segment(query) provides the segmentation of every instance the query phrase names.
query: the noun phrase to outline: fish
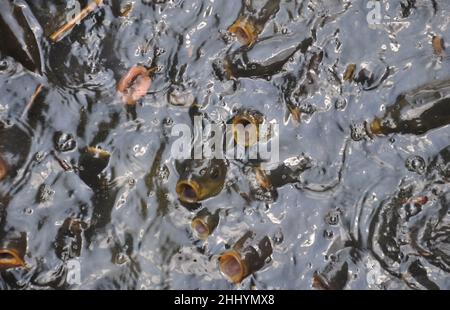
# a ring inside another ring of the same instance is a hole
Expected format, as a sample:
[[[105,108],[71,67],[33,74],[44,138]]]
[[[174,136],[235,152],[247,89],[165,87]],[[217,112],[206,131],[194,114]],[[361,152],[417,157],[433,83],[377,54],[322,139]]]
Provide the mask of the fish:
[[[0,51],[5,55],[10,56],[20,63],[23,67],[32,72],[42,75],[44,70],[43,65],[43,53],[41,43],[43,30],[26,2],[21,0],[17,1],[0,1],[0,36],[2,39],[2,44],[0,44]]]
[[[180,200],[181,201],[187,203],[196,203],[217,195],[221,192],[224,186],[227,170],[226,161],[221,159],[207,159],[203,160],[197,159],[189,159],[177,164],[177,169],[180,173],[180,177],[176,185],[176,191]]]

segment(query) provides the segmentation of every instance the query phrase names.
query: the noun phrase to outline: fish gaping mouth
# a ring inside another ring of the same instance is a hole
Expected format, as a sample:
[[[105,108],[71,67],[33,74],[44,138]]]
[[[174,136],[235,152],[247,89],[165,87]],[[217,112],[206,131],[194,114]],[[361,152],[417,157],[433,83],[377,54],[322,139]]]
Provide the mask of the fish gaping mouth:
[[[176,191],[178,195],[180,200],[187,203],[195,203],[201,200],[200,189],[200,187],[198,183],[194,181],[190,180],[191,181],[182,180],[184,181],[179,181],[176,186]]]
[[[230,32],[233,33],[241,44],[250,46],[254,44],[257,38],[257,32],[252,22],[245,18],[239,18],[229,29]]]
[[[239,254],[233,250],[225,253],[221,255],[219,259],[219,263],[221,272],[230,282],[237,283],[241,282],[244,278],[246,273],[245,270],[245,266]]]
[[[253,146],[258,140],[258,134],[259,136],[258,127],[259,123],[255,118],[250,115],[243,114],[241,115],[237,115],[233,120],[232,124],[233,136],[236,143],[245,147]]]
[[[210,230],[208,227],[208,226],[203,220],[199,219],[195,219],[192,223],[191,225],[194,232],[200,239],[206,239],[210,234]]]
[[[12,268],[19,267],[23,267],[25,264],[23,260],[19,255],[14,249],[0,249],[0,269]]]

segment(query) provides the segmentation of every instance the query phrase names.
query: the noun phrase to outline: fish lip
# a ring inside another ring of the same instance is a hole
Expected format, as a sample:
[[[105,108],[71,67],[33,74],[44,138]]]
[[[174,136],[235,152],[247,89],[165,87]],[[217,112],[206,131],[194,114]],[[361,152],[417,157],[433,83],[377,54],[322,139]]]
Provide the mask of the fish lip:
[[[182,181],[178,181],[176,187],[176,191],[181,201],[187,203],[196,203],[201,200],[201,192],[199,183],[193,180],[180,180]],[[183,187],[185,186],[189,186],[195,193],[195,198],[189,198],[184,195],[183,194]]]
[[[250,47],[254,44],[257,38],[257,32],[252,22],[249,18],[244,17],[240,17],[229,27],[228,31],[236,36],[238,40],[241,44],[246,45]],[[245,37],[241,35],[241,33],[245,35]]]
[[[247,269],[241,256],[237,251],[233,250],[229,250],[229,251],[223,253],[219,258],[219,268],[222,275],[229,281],[233,283],[239,283],[245,278],[247,273]],[[240,270],[241,271],[233,275],[228,274],[225,270],[225,266],[230,259],[231,259],[238,263]]]
[[[90,155],[94,158],[97,158],[105,160],[110,160],[108,159],[112,156],[111,155],[107,150],[94,146],[88,146],[85,150],[86,153]]]
[[[199,239],[203,239],[204,240],[208,238],[208,237],[211,233],[209,226],[205,221],[200,218],[196,218],[192,220],[191,227],[194,233]],[[204,233],[199,233],[195,227],[198,225],[202,225],[206,230],[206,232]]]
[[[11,256],[11,258],[0,258],[0,269],[4,269],[20,267],[24,267],[26,265],[25,264],[24,260],[20,257],[19,252],[15,249],[0,249],[0,256],[1,254],[6,255],[4,254]]]

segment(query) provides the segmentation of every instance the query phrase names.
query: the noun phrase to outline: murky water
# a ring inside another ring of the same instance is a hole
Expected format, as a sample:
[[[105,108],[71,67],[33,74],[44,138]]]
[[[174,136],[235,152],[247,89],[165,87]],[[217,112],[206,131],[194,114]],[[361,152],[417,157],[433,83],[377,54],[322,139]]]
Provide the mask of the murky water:
[[[363,135],[362,123],[384,115],[386,108],[394,103],[400,94],[449,78],[450,63],[445,55],[436,55],[431,42],[435,35],[449,43],[450,4],[444,0],[383,0],[372,18],[376,5],[370,1],[312,0],[280,1],[279,9],[268,19],[251,48],[245,48],[227,31],[245,8],[261,9],[267,1],[165,0],[105,1],[56,44],[48,37],[67,20],[66,1],[15,1],[16,11],[2,9],[2,19],[19,21],[13,29],[14,36],[23,38],[32,62],[2,32],[0,70],[0,153],[8,168],[7,176],[0,182],[0,241],[23,235],[25,267],[0,270],[0,288],[167,289],[310,289],[317,287],[356,289],[450,288],[450,221],[448,188],[449,128],[444,126],[418,134]],[[230,160],[219,165],[227,171],[219,192],[193,206],[181,203],[175,186],[184,173],[192,171],[192,164],[174,160],[170,149],[177,137],[171,136],[171,128],[180,123],[192,127],[194,116],[200,115],[211,121],[227,123],[241,109],[256,109],[269,121],[280,124],[280,161],[299,159],[309,162],[286,182],[279,182],[268,196],[260,193],[252,187],[251,162]],[[262,268],[237,285],[230,283],[220,274],[217,258],[249,230],[270,238],[273,252]],[[132,106],[125,106],[116,92],[116,85],[132,66],[158,67],[147,95]],[[220,215],[218,226],[205,242],[192,233],[191,220],[202,207]],[[344,82],[344,73],[349,64],[356,64],[355,78]],[[89,147],[100,148],[110,153],[92,158]],[[75,284],[72,280],[74,264],[81,271]],[[30,100],[39,84],[42,88],[30,105]]]

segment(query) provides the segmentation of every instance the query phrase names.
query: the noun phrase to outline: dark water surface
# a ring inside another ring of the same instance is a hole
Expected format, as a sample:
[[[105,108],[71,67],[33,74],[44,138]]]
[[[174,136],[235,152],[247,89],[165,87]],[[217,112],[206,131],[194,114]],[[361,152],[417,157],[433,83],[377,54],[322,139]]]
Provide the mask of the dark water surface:
[[[387,106],[392,105],[401,93],[450,78],[450,63],[446,56],[436,57],[431,42],[436,34],[449,43],[450,3],[445,0],[381,0],[382,21],[369,27],[367,1],[317,0],[281,0],[279,10],[268,21],[251,49],[243,54],[241,44],[226,31],[241,13],[245,0],[167,0],[106,1],[56,44],[48,36],[66,21],[66,0],[14,1],[27,19],[13,29],[16,37],[21,31],[34,61],[28,65],[17,48],[8,51],[6,36],[0,38],[0,154],[9,165],[8,175],[0,184],[0,239],[25,232],[26,238],[25,267],[0,271],[0,288],[167,289],[312,289],[320,274],[330,288],[363,289],[450,289],[450,203],[447,164],[450,159],[450,128],[444,126],[419,134],[395,134],[357,139],[357,124],[382,116]],[[175,186],[181,175],[171,154],[171,127],[177,124],[192,125],[194,115],[201,115],[214,122],[228,122],[238,109],[256,108],[267,120],[280,124],[280,161],[302,158],[310,160],[310,169],[296,176],[297,182],[277,187],[277,195],[269,197],[252,193],[247,170],[251,163],[229,160],[224,187],[218,195],[202,201],[200,207],[219,212],[221,221],[206,242],[195,238],[189,225],[196,212],[180,203]],[[270,237],[274,252],[263,268],[237,285],[228,282],[220,273],[216,259],[249,229]],[[125,107],[116,93],[116,84],[132,65],[159,66],[148,94],[133,107]],[[86,148],[96,146],[111,153],[106,166],[86,163]],[[75,259],[81,266],[81,285],[67,283],[68,264]],[[221,71],[226,61],[243,61],[248,65],[235,70],[235,79],[227,79]],[[349,64],[356,64],[356,78],[346,82],[342,76]],[[37,86],[44,85],[31,107],[26,107]],[[253,8],[261,8],[266,1],[253,0]],[[291,114],[292,110],[301,112],[298,123]],[[2,16],[14,17],[12,12],[2,11]],[[74,169],[65,171],[63,161]]]

